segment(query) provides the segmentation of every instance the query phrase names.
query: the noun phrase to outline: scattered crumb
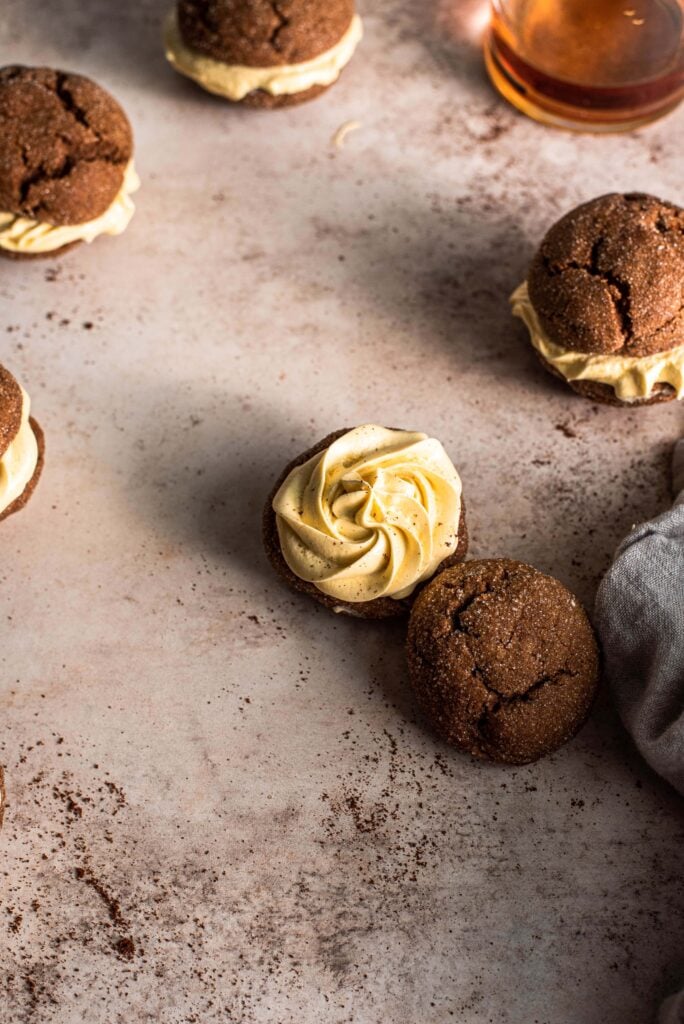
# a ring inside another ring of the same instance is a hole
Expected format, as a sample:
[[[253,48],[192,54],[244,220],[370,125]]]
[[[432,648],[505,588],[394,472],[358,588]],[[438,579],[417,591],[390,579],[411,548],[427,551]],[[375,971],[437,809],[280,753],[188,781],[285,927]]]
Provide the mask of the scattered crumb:
[[[331,138],[331,145],[340,151],[344,146],[347,136],[361,127],[361,122],[354,120],[344,122],[336,131]]]

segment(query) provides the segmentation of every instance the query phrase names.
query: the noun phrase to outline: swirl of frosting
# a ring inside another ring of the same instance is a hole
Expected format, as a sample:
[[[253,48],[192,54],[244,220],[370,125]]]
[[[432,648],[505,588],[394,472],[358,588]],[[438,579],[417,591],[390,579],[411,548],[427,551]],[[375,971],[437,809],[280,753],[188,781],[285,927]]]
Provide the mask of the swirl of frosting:
[[[382,597],[401,599],[409,596],[419,583],[433,575],[439,564],[456,550],[461,509],[461,480],[440,442],[421,433],[387,429],[376,425],[363,425],[343,434],[324,451],[291,470],[272,501],[282,553],[292,572],[331,597],[347,602],[363,602]]]

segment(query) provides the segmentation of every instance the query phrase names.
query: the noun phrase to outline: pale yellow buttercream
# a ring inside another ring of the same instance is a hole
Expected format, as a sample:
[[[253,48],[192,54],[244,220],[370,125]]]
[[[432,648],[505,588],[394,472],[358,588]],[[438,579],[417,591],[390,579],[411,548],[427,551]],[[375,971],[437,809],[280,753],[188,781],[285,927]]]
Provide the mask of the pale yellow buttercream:
[[[133,215],[135,207],[130,197],[140,186],[140,181],[131,160],[126,169],[121,189],[112,203],[101,216],[88,222],[74,225],[52,225],[10,213],[0,213],[0,248],[16,253],[37,254],[51,252],[73,242],[91,242],[100,235],[119,235],[124,231]]]
[[[531,343],[544,359],[568,381],[586,380],[611,386],[620,400],[627,402],[647,398],[656,383],[670,384],[675,390],[678,398],[684,398],[684,345],[643,357],[633,357],[621,355],[583,353],[562,347],[551,340],[544,330],[529,298],[527,282],[523,282],[511,296],[512,312],[524,321],[530,333]]]
[[[385,596],[400,599],[409,595],[418,583],[430,577],[441,562],[456,550],[461,509],[461,480],[440,443],[424,434],[364,425],[347,432],[319,454],[292,470],[278,491],[273,501],[282,553],[289,567],[299,578],[313,583],[321,592],[344,602],[362,602]]]
[[[237,102],[254,90],[262,90],[274,96],[297,94],[317,85],[327,86],[336,81],[342,70],[351,59],[363,33],[361,18],[355,14],[343,37],[334,47],[315,58],[298,64],[261,67],[228,64],[206,56],[192,49],[183,39],[179,27],[175,8],[168,16],[165,27],[165,50],[167,59],[178,72],[192,79],[208,91]]]
[[[29,420],[30,408],[30,399],[22,387],[22,411],[20,428],[0,460],[0,514],[21,495],[33,476],[38,462],[38,444]]]

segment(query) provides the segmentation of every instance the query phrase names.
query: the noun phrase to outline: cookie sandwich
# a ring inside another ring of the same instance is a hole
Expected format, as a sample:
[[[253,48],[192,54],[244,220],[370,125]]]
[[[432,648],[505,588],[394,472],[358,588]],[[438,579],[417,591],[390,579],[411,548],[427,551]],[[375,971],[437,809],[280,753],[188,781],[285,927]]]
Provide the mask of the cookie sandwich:
[[[543,240],[529,270],[528,278],[511,297],[513,312],[525,322],[538,357],[547,370],[566,381],[574,391],[592,400],[628,407],[658,403],[684,397],[684,210],[672,204],[641,193],[604,195],[574,209],[554,225]]]
[[[211,93],[247,106],[271,108],[293,105],[314,98],[333,84],[351,59],[362,36],[362,23],[355,10],[354,0],[244,0],[180,0],[167,19],[164,32],[166,57],[175,70],[189,78]]]
[[[20,510],[30,498],[41,474],[44,460],[44,436],[40,427],[30,414],[30,398],[8,370],[0,365],[0,520]]]
[[[466,556],[467,536],[461,479],[440,442],[426,434],[371,425],[336,431],[293,460],[281,473],[266,503],[263,518],[263,537],[266,553],[277,574],[294,589],[308,595],[335,612],[375,619],[406,615],[419,588],[436,573]]]
[[[586,719],[595,696],[599,675],[599,658],[596,640],[588,617],[575,597],[558,581],[525,564],[505,558],[466,562],[443,571],[420,592],[413,606],[409,622],[407,648],[410,677],[417,701],[437,735],[466,753],[483,760],[519,764],[534,761],[554,751],[574,736]]]
[[[130,196],[140,185],[133,163],[133,135],[126,114],[109,93],[87,77],[43,67],[8,66],[0,69],[0,253],[14,258],[53,257],[82,242],[91,242],[101,235],[119,235],[125,230],[135,210]]]

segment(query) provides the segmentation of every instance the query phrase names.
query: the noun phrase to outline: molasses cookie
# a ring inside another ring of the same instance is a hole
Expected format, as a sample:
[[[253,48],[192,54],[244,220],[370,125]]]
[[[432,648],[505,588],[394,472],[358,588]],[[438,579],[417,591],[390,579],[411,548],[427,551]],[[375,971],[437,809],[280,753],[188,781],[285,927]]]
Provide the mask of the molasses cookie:
[[[332,610],[366,618],[380,619],[407,614],[416,590],[437,572],[466,556],[467,535],[460,477],[440,443],[424,434],[368,425],[333,433],[294,460],[283,471],[264,506],[263,536],[266,553],[277,574],[296,590],[307,594]]]
[[[596,401],[626,406],[651,404],[684,397],[684,209],[642,193],[604,195],[572,210],[549,230],[532,263],[527,280],[511,297],[514,314],[522,318],[529,329],[532,343],[545,369],[567,381],[576,392]]]
[[[79,75],[40,67],[9,66],[0,69],[0,253],[15,258],[54,256],[81,242],[90,242],[100,235],[118,235],[126,228],[135,209],[129,195],[140,185],[132,163],[132,133],[127,117],[116,101],[96,83]]]
[[[443,739],[479,759],[519,764],[533,761],[559,748],[579,730],[590,710],[598,683],[599,657],[593,630],[579,602],[559,581],[515,560],[495,559],[464,563],[445,570],[424,588],[415,601],[409,623],[407,649],[411,682],[419,703],[436,733]]]
[[[315,97],[334,83],[351,58],[362,35],[362,22],[355,12],[354,0],[265,0],[180,0],[167,19],[165,30],[165,48],[167,59],[177,71],[193,80],[208,91],[231,101],[254,107],[279,107],[293,105]]]
[[[44,435],[38,424],[30,415],[30,401],[28,395],[9,372],[0,365],[0,520],[23,508],[33,492],[42,470],[44,459]]]

